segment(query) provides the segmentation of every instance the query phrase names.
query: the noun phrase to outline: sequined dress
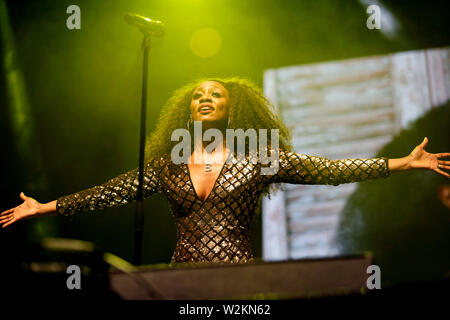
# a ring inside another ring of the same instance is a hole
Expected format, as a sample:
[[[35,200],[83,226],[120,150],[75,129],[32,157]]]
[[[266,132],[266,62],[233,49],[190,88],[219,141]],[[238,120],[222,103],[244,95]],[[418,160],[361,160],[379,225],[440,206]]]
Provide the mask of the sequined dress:
[[[305,155],[279,150],[279,170],[273,175],[261,175],[261,164],[250,161],[247,156],[242,162],[233,157],[224,163],[211,192],[204,201],[199,198],[193,185],[187,164],[173,164],[168,157],[161,157],[145,164],[144,169],[144,198],[161,191],[168,200],[175,221],[177,233],[177,242],[171,263],[186,262],[208,262],[241,263],[253,261],[250,240],[250,225],[260,196],[266,184],[277,183],[308,184],[325,184],[334,185],[380,178],[389,176],[388,158],[330,160],[325,158]],[[138,181],[138,168],[118,176],[102,184],[57,199],[57,213],[67,216],[81,212],[102,210],[107,207],[119,206],[136,200]]]

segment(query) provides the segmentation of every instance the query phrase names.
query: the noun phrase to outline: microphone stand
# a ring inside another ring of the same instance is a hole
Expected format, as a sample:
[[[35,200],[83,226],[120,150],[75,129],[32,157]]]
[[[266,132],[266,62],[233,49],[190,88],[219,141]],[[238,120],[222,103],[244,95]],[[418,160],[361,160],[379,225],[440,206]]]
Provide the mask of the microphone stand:
[[[141,106],[140,138],[139,167],[138,185],[137,194],[137,202],[135,214],[134,250],[133,261],[133,265],[140,265],[142,260],[142,248],[143,230],[144,220],[143,187],[145,146],[146,126],[147,100],[147,91],[148,69],[148,58],[150,49],[151,39],[150,34],[144,33],[144,36],[142,44],[143,52],[143,64],[142,83]]]

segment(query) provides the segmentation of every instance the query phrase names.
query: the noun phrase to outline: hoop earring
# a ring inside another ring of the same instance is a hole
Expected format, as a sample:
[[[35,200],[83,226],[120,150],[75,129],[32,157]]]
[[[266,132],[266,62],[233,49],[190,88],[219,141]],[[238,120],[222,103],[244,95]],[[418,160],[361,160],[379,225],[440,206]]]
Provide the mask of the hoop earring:
[[[193,121],[192,120],[192,115],[191,113],[190,117],[187,122],[187,130],[190,131],[190,125]]]

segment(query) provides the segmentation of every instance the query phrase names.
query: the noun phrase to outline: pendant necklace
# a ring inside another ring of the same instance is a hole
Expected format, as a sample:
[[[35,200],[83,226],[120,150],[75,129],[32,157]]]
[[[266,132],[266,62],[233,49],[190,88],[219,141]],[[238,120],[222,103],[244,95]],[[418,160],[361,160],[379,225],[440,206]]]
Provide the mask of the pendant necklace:
[[[205,172],[211,172],[212,170],[212,164],[210,160],[209,159],[208,152],[207,155],[205,163]]]

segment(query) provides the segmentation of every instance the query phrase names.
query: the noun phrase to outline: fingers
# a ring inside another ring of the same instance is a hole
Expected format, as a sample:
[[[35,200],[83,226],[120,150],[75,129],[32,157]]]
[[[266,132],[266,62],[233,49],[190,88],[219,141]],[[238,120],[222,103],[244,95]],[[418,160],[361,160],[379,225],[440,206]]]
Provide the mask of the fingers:
[[[1,224],[3,229],[4,228],[14,222],[15,222],[14,217],[15,219],[14,212],[14,208],[12,208],[1,213],[0,216],[0,226]]]
[[[433,170],[434,172],[435,170],[435,172],[440,174],[448,178],[450,178],[450,174],[447,173],[443,171],[438,168]]]
[[[436,154],[437,158],[441,158],[450,157],[450,153],[440,153]]]
[[[14,218],[14,215],[12,214],[9,215],[0,217],[0,224],[4,223],[8,221],[13,218]]]
[[[17,219],[13,218],[11,219],[7,222],[4,224],[3,224],[2,228],[4,228],[10,225],[16,221],[16,220]]]
[[[428,138],[426,136],[423,141],[420,145],[420,147],[425,148],[425,146],[426,146],[428,142]]]
[[[25,201],[28,197],[23,194],[25,193],[21,192],[20,194],[20,198]]]
[[[13,212],[12,214],[4,216],[3,215],[0,219],[0,226],[1,224],[3,229],[4,228],[12,223],[16,221]]]
[[[445,169],[450,170],[450,165],[440,164],[438,164],[438,168],[443,169]]]
[[[6,215],[14,211],[14,208],[7,210],[1,213],[0,216]]]

